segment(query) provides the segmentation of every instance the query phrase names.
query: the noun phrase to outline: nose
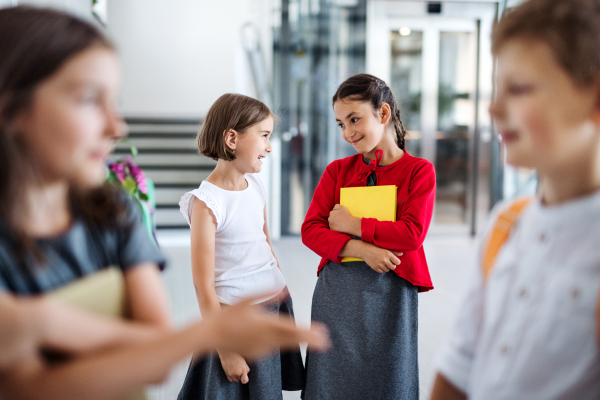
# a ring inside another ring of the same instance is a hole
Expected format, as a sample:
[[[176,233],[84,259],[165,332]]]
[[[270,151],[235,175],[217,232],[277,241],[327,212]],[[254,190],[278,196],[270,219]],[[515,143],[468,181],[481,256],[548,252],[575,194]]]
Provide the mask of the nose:
[[[342,134],[344,138],[346,141],[350,141],[350,139],[353,135],[348,128],[344,127],[342,129]]]
[[[499,95],[496,99],[492,100],[492,101],[489,107],[489,112],[491,117],[496,118],[501,118],[504,114],[504,107],[502,99]]]
[[[127,135],[127,126],[125,122],[121,116],[111,107],[106,107],[105,115],[106,121],[106,125],[104,133],[105,137],[106,137],[112,140],[117,140],[125,138]]]
[[[272,146],[270,142],[270,139],[267,139],[267,143],[266,152],[269,153],[272,151]]]

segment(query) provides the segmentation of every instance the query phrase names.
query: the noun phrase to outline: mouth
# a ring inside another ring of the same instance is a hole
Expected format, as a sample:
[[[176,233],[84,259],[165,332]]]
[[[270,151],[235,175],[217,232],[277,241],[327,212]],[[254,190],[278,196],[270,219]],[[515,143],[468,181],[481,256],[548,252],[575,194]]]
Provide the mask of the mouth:
[[[509,143],[518,140],[519,136],[518,132],[514,130],[501,130],[500,133],[501,138],[503,143]]]
[[[111,153],[110,150],[103,150],[105,151],[99,150],[95,150],[97,151],[92,151],[90,154],[90,156],[93,160],[103,162],[110,154]]]
[[[263,162],[263,158],[264,160],[265,156],[259,156],[258,159],[262,165]]]
[[[364,137],[365,136],[361,137],[355,140],[350,140],[349,143],[353,146],[354,146],[364,138]]]

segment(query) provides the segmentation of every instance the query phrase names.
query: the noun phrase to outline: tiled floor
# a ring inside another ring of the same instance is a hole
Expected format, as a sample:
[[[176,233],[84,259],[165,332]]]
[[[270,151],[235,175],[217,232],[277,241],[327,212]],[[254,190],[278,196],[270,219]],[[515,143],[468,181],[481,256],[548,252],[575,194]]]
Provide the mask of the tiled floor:
[[[472,263],[474,250],[474,240],[463,234],[446,230],[433,230],[426,240],[425,249],[435,290],[419,295],[419,353],[421,388],[421,398],[427,400],[434,375],[433,362],[436,353],[452,323],[465,278]],[[194,292],[190,267],[189,231],[162,231],[158,236],[161,247],[169,263],[169,267],[164,274],[164,280],[171,296],[172,308],[175,323],[179,325],[199,316],[198,308]],[[316,268],[320,259],[302,244],[299,237],[288,237],[274,243],[275,250],[280,262],[293,299],[297,323],[302,326],[308,326],[310,322],[310,311],[312,294],[316,281]],[[175,399],[183,381],[187,367],[187,361],[174,369],[170,379],[163,385],[153,388],[150,392],[152,400],[170,400]],[[284,392],[284,400],[300,399],[298,393]]]

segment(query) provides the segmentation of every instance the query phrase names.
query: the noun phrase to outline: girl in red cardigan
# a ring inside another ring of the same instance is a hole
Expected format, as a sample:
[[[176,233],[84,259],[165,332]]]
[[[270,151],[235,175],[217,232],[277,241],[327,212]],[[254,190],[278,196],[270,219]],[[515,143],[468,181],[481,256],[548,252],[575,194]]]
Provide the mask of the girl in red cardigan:
[[[322,257],[318,270],[320,275],[313,295],[312,319],[327,324],[333,343],[328,353],[307,355],[307,384],[303,399],[419,399],[417,344],[417,293],[433,289],[423,249],[423,243],[431,221],[435,196],[435,174],[433,165],[426,160],[411,156],[405,149],[405,131],[391,89],[381,80],[368,74],[358,74],[343,82],[332,99],[334,112],[343,136],[356,150],[358,154],[330,163],[326,169],[316,189],[302,228],[302,242]],[[376,185],[397,185],[397,222],[353,217],[340,203],[340,188]],[[358,257],[365,262],[341,262],[344,257]]]

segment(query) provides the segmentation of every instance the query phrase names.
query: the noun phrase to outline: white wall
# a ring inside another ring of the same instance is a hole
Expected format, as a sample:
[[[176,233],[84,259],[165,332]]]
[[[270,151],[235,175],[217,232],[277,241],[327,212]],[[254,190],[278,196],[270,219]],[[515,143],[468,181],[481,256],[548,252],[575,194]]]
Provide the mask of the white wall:
[[[51,7],[61,9],[75,14],[81,17],[88,19],[92,19],[91,10],[91,0],[18,0],[15,2],[21,5],[25,4],[43,7]]]
[[[268,68],[271,64],[271,38],[269,0],[170,0],[108,0],[108,16],[107,33],[118,47],[122,64],[122,92],[120,100],[120,111],[126,116],[171,117],[196,118],[204,116],[213,102],[221,95],[228,92],[235,92],[255,96],[250,66],[241,43],[240,27],[251,20],[259,27],[262,47]],[[18,0],[17,3],[53,7],[69,11],[87,19],[91,19],[91,0]],[[0,4],[10,5],[14,0],[0,0]]]
[[[0,0],[0,8],[10,7],[11,6],[16,5],[15,1],[11,0]]]
[[[206,114],[211,104],[221,95],[227,92],[236,92],[250,95],[254,94],[248,62],[241,44],[240,27],[249,20],[261,21],[265,16],[263,11],[266,0],[224,0],[220,1],[202,0],[139,0],[117,1],[108,1],[108,33],[118,46],[122,61],[123,80],[120,110],[126,116],[183,117],[200,117]]]

